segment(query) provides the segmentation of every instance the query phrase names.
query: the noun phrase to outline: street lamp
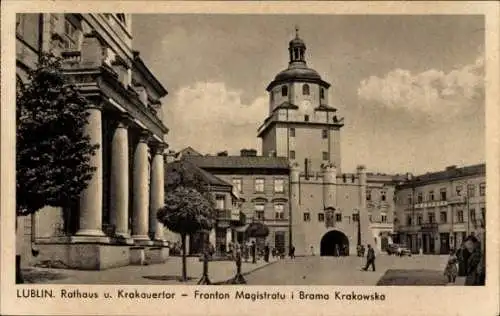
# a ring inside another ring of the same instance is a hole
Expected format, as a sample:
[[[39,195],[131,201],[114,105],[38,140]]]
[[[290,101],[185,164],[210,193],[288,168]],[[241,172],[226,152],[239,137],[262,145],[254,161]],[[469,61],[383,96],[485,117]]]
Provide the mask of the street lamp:
[[[411,208],[412,206],[411,213],[411,227],[416,227],[415,212],[415,184],[414,177],[412,173],[407,173],[407,180],[410,182],[412,191],[411,196]],[[410,248],[413,248],[412,245],[411,241],[414,239],[410,237]],[[416,242],[416,237],[415,239],[415,244]],[[410,234],[410,236],[412,235],[414,234]]]

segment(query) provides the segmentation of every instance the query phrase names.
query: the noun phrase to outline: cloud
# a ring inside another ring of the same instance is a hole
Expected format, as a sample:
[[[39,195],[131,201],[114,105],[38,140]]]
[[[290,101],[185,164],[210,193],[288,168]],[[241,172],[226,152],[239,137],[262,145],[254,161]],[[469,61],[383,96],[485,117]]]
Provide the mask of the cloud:
[[[165,103],[165,121],[171,132],[167,135],[167,140],[175,151],[190,146],[203,153],[215,153],[219,151],[228,150],[230,154],[238,154],[241,148],[250,148],[261,149],[257,137],[257,129],[264,120],[268,113],[268,98],[264,96],[256,98],[249,104],[244,104],[241,99],[242,91],[229,90],[224,83],[216,82],[198,82],[192,85],[183,87],[174,93],[170,102]]]
[[[396,69],[386,74],[384,78],[373,76],[361,81],[357,94],[360,101],[365,104],[376,104],[395,109],[405,109],[409,111],[430,114],[444,115],[451,117],[465,113],[469,113],[478,109],[484,102],[484,58],[481,56],[473,63],[453,70],[447,73],[441,70],[431,69],[414,75],[409,70]]]

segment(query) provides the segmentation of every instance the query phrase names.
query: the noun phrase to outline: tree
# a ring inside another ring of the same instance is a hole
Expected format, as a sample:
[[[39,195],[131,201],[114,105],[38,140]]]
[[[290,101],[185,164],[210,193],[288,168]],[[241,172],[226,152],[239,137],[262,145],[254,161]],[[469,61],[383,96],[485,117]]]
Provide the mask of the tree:
[[[76,202],[80,194],[87,186],[95,169],[89,162],[99,145],[91,143],[90,139],[85,133],[85,127],[88,123],[87,100],[81,96],[73,85],[69,85],[67,79],[63,73],[60,59],[49,53],[43,53],[40,57],[37,68],[29,72],[29,83],[18,87],[16,112],[17,118],[16,161],[16,207],[17,215],[31,215],[45,206],[67,207]]]
[[[182,258],[182,281],[187,281],[186,258],[186,236],[191,235],[202,230],[209,230],[213,227],[214,221],[214,215],[213,204],[204,195],[194,188],[180,185],[174,189],[167,192],[165,199],[165,206],[158,210],[157,217],[160,222],[172,231],[181,234]]]
[[[36,68],[28,73],[28,82],[25,86],[19,79],[17,83],[16,108],[16,118],[17,124],[16,137],[16,215],[21,216],[33,214],[45,206],[62,207],[68,207],[78,200],[80,192],[85,189],[95,169],[90,163],[90,159],[94,154],[99,145],[91,143],[90,139],[85,133],[84,127],[88,123],[87,100],[80,95],[75,87],[68,84],[67,78],[63,73],[60,59],[49,53],[42,53]],[[16,272],[19,276],[18,281],[23,282],[20,273],[20,257],[16,256]]]

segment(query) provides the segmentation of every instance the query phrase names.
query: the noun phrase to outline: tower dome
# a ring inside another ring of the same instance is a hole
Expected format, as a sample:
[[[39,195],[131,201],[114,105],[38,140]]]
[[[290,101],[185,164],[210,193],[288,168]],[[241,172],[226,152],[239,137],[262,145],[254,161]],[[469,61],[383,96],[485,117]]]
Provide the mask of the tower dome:
[[[285,69],[277,74],[274,79],[269,85],[267,89],[268,91],[277,85],[286,82],[301,81],[317,83],[327,88],[330,86],[327,82],[323,81],[321,77],[317,71],[308,67],[305,59],[306,43],[299,36],[299,29],[297,26],[295,37],[289,43],[289,64],[287,69]]]

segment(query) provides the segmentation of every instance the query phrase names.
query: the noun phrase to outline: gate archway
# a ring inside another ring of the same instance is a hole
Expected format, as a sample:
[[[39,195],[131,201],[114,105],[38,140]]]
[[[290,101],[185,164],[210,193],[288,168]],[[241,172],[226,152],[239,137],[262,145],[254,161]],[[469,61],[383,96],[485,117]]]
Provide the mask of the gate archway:
[[[320,245],[320,256],[349,256],[349,242],[348,238],[345,234],[337,230],[333,230],[328,232],[322,237]]]

